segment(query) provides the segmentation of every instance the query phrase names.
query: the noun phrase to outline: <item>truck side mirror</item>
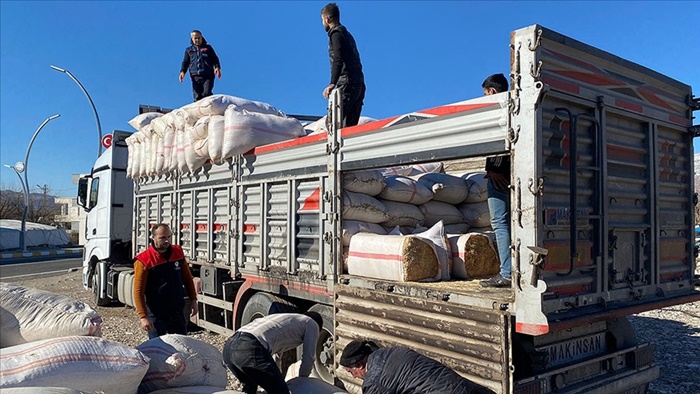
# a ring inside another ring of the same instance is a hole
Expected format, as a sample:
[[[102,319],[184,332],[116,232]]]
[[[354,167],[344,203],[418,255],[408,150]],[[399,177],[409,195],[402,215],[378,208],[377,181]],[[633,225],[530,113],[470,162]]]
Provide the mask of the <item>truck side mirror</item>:
[[[89,209],[86,205],[87,201],[88,183],[88,178],[80,178],[78,182],[78,186],[77,203],[80,207],[84,208],[87,212]]]

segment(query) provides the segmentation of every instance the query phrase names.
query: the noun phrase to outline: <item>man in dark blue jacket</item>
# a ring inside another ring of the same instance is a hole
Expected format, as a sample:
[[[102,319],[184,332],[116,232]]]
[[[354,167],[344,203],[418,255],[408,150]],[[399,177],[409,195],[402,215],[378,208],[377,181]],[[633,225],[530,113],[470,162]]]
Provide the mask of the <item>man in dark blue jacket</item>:
[[[334,88],[343,89],[343,127],[353,126],[358,124],[365,94],[365,85],[360,56],[354,38],[340,22],[340,14],[338,6],[334,3],[328,3],[321,11],[321,17],[324,28],[329,37],[329,54],[331,69],[331,78],[330,83],[323,91],[323,97],[327,100]]]
[[[214,84],[214,76],[221,78],[220,63],[219,59],[212,46],[208,44],[199,30],[193,30],[191,34],[191,45],[186,48],[179,78],[181,84],[188,68],[192,82],[194,101],[197,101],[207,96],[211,96]]]
[[[389,347],[379,349],[372,341],[362,341],[354,340],[349,343],[343,351],[339,362],[354,378],[363,379],[362,394],[384,394],[388,393],[399,394],[456,394],[491,393],[491,391],[465,379],[446,366],[434,360],[405,347]]]

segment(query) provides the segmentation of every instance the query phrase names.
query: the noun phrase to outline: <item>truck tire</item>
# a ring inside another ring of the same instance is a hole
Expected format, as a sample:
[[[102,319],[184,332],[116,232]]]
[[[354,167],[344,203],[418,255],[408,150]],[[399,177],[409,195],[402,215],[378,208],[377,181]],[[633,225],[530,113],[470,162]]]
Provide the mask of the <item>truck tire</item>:
[[[314,370],[316,374],[326,382],[330,384],[335,384],[334,363],[335,354],[334,351],[334,329],[333,310],[331,306],[320,304],[314,304],[309,310],[309,312],[315,312],[320,314],[323,319],[323,326],[319,333],[319,337],[316,349],[316,358],[314,364]]]
[[[298,308],[292,303],[280,297],[264,292],[258,292],[249,299],[244,308],[241,319],[241,326],[243,326],[258,318],[277,313],[294,313],[298,312]]]
[[[94,301],[97,306],[106,306],[110,304],[111,300],[107,298],[103,298],[101,295],[102,291],[99,278],[103,275],[102,270],[104,265],[98,262],[94,267],[92,271],[92,285],[93,297]]]

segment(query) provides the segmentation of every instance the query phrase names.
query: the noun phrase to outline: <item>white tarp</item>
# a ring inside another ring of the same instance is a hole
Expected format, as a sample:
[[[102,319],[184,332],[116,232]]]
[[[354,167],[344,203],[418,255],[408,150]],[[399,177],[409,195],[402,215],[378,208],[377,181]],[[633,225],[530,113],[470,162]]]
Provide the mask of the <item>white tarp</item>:
[[[64,229],[42,224],[27,222],[26,224],[25,247],[46,246],[66,246],[70,245],[69,237]],[[20,247],[21,221],[19,220],[2,219],[0,222],[0,250],[5,250],[16,249]]]

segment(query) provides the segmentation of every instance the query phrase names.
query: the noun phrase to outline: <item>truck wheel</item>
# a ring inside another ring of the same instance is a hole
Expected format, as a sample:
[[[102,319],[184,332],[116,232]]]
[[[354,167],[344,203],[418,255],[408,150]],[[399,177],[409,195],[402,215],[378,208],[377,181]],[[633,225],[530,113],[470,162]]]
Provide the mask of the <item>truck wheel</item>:
[[[334,360],[335,356],[334,349],[334,329],[333,310],[331,306],[317,304],[309,308],[309,312],[315,312],[320,314],[323,319],[323,327],[320,332],[316,350],[316,358],[314,364],[314,371],[318,376],[328,383],[335,384],[335,376],[334,372],[335,364]]]
[[[92,288],[94,301],[97,306],[105,306],[110,304],[110,299],[101,297],[101,287],[99,279],[102,273],[101,264],[97,263],[93,268],[92,279]]]
[[[245,305],[241,319],[241,326],[245,325],[258,318],[277,313],[294,313],[298,312],[297,307],[292,303],[280,297],[264,292],[258,292],[251,297]]]

